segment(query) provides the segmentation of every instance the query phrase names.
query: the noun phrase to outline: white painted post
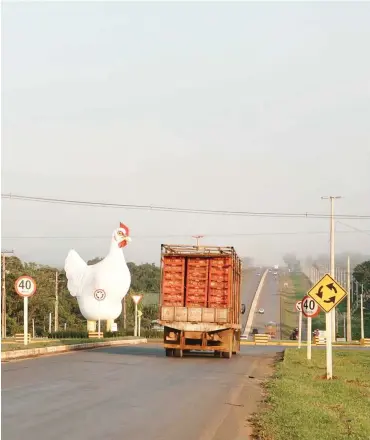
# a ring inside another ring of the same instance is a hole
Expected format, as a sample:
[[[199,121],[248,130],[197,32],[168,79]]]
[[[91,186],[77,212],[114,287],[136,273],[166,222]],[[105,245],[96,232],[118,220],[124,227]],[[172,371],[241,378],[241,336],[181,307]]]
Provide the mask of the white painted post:
[[[313,318],[309,317],[307,319],[307,359],[310,360],[311,360],[312,350],[312,319]]]
[[[363,339],[365,338],[364,329],[364,314],[363,297],[363,284],[362,286],[362,292],[360,298],[360,312],[361,330],[361,339]]]
[[[24,345],[28,345],[28,297],[24,297]]]
[[[333,370],[332,357],[332,313],[333,311],[328,312],[330,313],[326,313],[326,353],[327,375],[327,379],[332,379]]]
[[[302,334],[302,316],[303,314],[301,310],[299,313],[299,326],[298,333],[299,331],[298,340],[298,346],[299,350],[301,348]]]
[[[100,340],[101,334],[101,325],[100,310],[100,300],[99,302],[99,306],[98,304],[99,310],[98,326],[98,337]]]
[[[135,337],[138,336],[138,307],[136,301],[135,304],[135,309],[134,314],[135,312],[135,316],[134,319],[135,317],[134,331],[134,335]]]

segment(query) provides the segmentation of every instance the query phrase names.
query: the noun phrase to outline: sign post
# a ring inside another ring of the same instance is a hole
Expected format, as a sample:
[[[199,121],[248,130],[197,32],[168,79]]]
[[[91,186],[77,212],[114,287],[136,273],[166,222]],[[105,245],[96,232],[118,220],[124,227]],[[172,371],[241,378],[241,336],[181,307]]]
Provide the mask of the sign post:
[[[320,313],[320,309],[317,303],[309,296],[305,296],[302,301],[302,311],[307,319],[307,359],[311,361],[312,353],[312,318],[316,317]]]
[[[94,293],[94,298],[98,301],[99,305],[99,309],[98,326],[98,337],[100,340],[101,336],[101,327],[100,308],[100,302],[104,300],[106,298],[106,294],[104,290],[102,289],[97,289]]]
[[[23,297],[24,303],[24,345],[28,345],[28,298],[32,296],[36,291],[36,283],[34,279],[28,276],[20,276],[15,282],[15,291],[19,296]]]
[[[326,353],[327,375],[327,380],[332,379],[333,375],[332,354],[332,315],[335,311],[335,307],[346,297],[347,293],[344,288],[339,285],[333,277],[326,273],[306,294],[313,299],[326,314]]]
[[[138,334],[139,338],[141,334],[141,318],[143,313],[140,309],[138,312]]]
[[[135,317],[134,332],[134,336],[138,336],[138,304],[142,298],[143,295],[139,294],[135,295],[131,295],[132,298],[134,302],[135,306],[134,319]]]
[[[298,336],[298,347],[300,350],[301,346],[301,342],[302,336],[301,338],[302,328],[302,301],[297,301],[296,304],[296,309],[299,313],[299,319]]]

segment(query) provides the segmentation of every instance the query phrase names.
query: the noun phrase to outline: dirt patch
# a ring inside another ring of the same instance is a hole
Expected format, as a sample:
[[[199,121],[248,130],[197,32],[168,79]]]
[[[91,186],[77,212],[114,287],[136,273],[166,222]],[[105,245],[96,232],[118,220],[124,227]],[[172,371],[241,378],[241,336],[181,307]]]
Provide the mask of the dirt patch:
[[[248,381],[245,385],[241,394],[240,400],[243,404],[243,411],[240,411],[238,420],[236,421],[238,425],[238,434],[234,437],[230,437],[230,440],[253,439],[255,413],[258,411],[259,407],[266,398],[266,393],[264,385],[268,378],[269,378],[273,375],[275,364],[282,361],[284,355],[282,351],[281,353],[274,353],[267,355],[260,356],[257,366],[254,371],[252,377],[247,377]]]

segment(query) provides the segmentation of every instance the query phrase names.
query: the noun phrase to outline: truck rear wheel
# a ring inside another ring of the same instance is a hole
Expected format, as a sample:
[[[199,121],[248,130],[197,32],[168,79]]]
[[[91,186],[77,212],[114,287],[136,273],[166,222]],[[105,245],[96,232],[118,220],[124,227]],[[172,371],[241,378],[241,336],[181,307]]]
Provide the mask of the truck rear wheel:
[[[183,356],[183,350],[181,349],[175,349],[174,352],[174,357],[177,357],[182,358]]]
[[[165,349],[166,357],[172,357],[174,354],[174,350],[169,348],[167,348]]]
[[[232,351],[231,350],[227,352],[223,352],[222,355],[224,358],[231,359],[232,355]]]

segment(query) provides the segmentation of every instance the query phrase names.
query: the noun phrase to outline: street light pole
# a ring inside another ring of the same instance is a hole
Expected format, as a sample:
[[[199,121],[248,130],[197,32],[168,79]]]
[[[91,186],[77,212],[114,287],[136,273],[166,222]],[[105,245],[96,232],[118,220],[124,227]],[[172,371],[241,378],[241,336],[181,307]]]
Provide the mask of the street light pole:
[[[201,235],[194,235],[196,236],[192,236],[192,238],[196,239],[196,246],[199,247],[199,240],[205,236]]]
[[[361,338],[362,340],[365,338],[364,333],[364,315],[363,298],[363,294],[364,288],[362,283],[360,299],[360,307],[361,325]]]
[[[2,285],[1,306],[1,336],[2,338],[6,338],[6,254],[14,254],[13,250],[6,250],[2,251]]]
[[[55,278],[55,299],[54,324],[54,329],[56,333],[58,331],[59,323],[59,304],[58,285],[58,271],[56,271]]]
[[[351,322],[351,283],[350,262],[350,258],[348,255],[347,262],[347,283],[346,281],[347,287],[347,331],[346,336],[347,342],[348,342],[352,341]]]
[[[334,200],[342,198],[340,196],[323,196],[322,199],[329,199],[331,204],[330,227],[330,274],[332,278],[335,278],[335,230],[334,207]],[[331,339],[334,343],[336,339],[336,309],[335,309],[328,313],[330,319],[331,325]]]

